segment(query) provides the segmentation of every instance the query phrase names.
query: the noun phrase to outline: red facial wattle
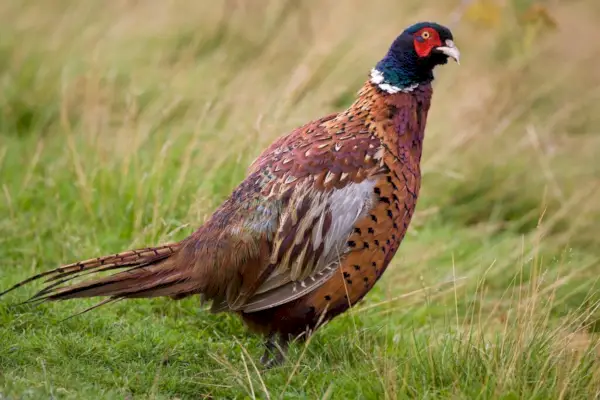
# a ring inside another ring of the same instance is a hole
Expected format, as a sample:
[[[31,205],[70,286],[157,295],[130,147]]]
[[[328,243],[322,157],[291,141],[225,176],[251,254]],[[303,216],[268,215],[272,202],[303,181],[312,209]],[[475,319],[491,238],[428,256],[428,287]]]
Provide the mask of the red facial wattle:
[[[442,46],[442,44],[438,32],[434,29],[429,28],[425,28],[418,32],[414,36],[414,46],[415,50],[419,57],[425,57],[429,56],[432,50],[436,47]]]

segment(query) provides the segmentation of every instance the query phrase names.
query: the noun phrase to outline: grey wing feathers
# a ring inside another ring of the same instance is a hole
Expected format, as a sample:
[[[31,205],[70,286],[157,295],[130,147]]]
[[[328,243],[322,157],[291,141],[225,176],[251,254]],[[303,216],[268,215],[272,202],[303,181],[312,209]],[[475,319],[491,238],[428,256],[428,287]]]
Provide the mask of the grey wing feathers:
[[[254,312],[277,306],[294,300],[319,287],[331,277],[336,270],[340,260],[348,250],[346,242],[354,226],[359,219],[367,214],[374,204],[373,190],[376,179],[367,179],[359,183],[350,183],[342,188],[325,192],[298,185],[290,201],[288,209],[282,214],[270,261],[277,264],[277,268],[240,310],[247,312]],[[304,212],[299,205],[304,204],[307,198],[311,202]]]

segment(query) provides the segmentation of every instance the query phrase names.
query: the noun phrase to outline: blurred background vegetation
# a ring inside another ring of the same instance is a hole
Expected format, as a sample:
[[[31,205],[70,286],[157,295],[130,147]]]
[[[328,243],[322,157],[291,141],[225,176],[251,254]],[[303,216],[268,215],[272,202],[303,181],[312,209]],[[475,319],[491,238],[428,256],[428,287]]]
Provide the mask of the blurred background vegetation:
[[[201,223],[245,176],[246,167],[272,139],[310,120],[346,107],[396,35],[417,20],[433,20],[451,27],[462,54],[461,66],[451,64],[436,71],[435,91],[426,134],[422,192],[414,222],[393,264],[361,307],[326,326],[307,349],[292,349],[292,363],[266,376],[243,365],[260,352],[260,340],[247,336],[236,318],[201,312],[196,298],[174,303],[164,299],[124,302],[63,323],[57,321],[85,307],[86,303],[0,308],[0,397],[146,398],[258,396],[361,398],[429,397],[590,398],[600,393],[600,374],[596,363],[600,314],[597,310],[600,248],[600,79],[598,33],[600,2],[593,0],[358,1],[311,0],[137,1],[8,0],[0,4],[0,289],[38,271],[83,258],[183,238]],[[463,334],[478,339],[465,345]]]

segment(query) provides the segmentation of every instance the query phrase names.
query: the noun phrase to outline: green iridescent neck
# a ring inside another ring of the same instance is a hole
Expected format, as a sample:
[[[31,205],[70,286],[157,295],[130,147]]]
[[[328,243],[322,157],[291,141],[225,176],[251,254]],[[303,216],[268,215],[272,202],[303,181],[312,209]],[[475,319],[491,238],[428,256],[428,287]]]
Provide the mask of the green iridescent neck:
[[[423,70],[419,68],[418,56],[410,52],[403,54],[400,60],[393,53],[389,52],[371,71],[371,82],[379,86],[379,88],[388,93],[410,92],[421,84],[431,82],[433,78],[432,70]]]

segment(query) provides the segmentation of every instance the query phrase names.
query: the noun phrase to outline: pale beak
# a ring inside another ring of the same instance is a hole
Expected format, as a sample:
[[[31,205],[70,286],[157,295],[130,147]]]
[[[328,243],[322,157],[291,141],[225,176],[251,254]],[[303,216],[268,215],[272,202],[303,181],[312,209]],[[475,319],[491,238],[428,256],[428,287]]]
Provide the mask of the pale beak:
[[[436,50],[441,52],[449,57],[453,58],[460,66],[460,51],[455,45],[453,41],[449,39],[445,41],[445,46],[441,46],[436,48]]]

